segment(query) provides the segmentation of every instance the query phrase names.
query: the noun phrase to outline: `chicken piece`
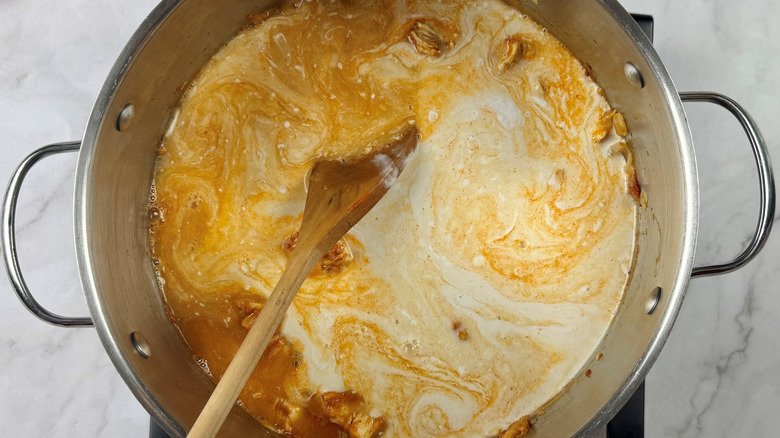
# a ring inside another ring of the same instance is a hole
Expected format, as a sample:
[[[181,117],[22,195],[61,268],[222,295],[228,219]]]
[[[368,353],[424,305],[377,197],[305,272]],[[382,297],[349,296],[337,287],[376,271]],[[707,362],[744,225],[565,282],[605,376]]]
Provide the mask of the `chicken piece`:
[[[499,58],[498,70],[501,74],[516,64],[521,60],[525,51],[525,46],[519,37],[515,36],[509,36],[504,39],[504,49]]]
[[[320,261],[313,271],[311,275],[331,274],[337,274],[341,272],[354,261],[354,257],[352,251],[345,238],[341,238]],[[294,249],[298,241],[298,231],[286,237],[282,244],[282,249],[285,254],[289,256]]]
[[[264,302],[247,299],[240,299],[236,304],[239,310],[239,314],[242,318],[241,325],[248,330],[253,325],[264,305]]]
[[[440,57],[446,50],[449,46],[440,32],[430,23],[426,21],[416,21],[413,25],[407,36],[408,40],[415,48],[419,54],[436,58]]]
[[[610,150],[611,155],[615,156],[619,154],[622,155],[625,161],[625,170],[627,174],[627,191],[637,203],[641,203],[641,189],[638,182],[632,152],[628,145],[624,142],[619,142],[612,146]]]
[[[346,392],[334,392],[316,393],[309,399],[309,409],[314,412],[326,417],[332,422],[345,430],[350,438],[375,438],[381,436],[388,426],[384,417],[374,417],[367,413],[368,408],[360,395],[351,391]]]
[[[624,137],[628,134],[628,129],[625,120],[624,116],[619,112],[615,112],[613,116],[613,122],[615,129],[615,131],[619,136]]]
[[[602,113],[591,132],[592,138],[595,144],[605,139],[608,134],[612,130],[614,122],[614,111],[608,111],[603,113]]]
[[[531,425],[529,416],[524,416],[510,425],[507,429],[503,431],[498,434],[498,438],[519,438],[525,435],[531,430]]]

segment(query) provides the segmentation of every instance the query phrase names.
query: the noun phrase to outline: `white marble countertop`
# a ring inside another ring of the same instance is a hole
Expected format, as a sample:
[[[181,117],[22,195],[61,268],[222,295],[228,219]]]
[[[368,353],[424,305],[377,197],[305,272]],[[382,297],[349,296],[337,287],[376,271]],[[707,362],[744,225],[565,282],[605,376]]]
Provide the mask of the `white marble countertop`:
[[[729,275],[692,281],[680,316],[666,345],[647,382],[646,437],[736,436],[771,437],[780,429],[780,235],[773,235],[763,252],[747,267]],[[37,0],[0,2],[0,183],[5,184],[15,166],[35,148],[53,142],[80,139],[95,97],[120,50],[157,1]],[[24,309],[5,280],[0,278],[0,423],[4,436],[87,436],[138,437],[147,435],[149,417],[121,380],[92,329],[61,329],[42,323]],[[725,1],[623,0],[626,9],[655,16],[655,44],[679,90],[710,90],[726,93],[745,105],[759,124],[777,163],[780,157],[780,2],[773,0]],[[749,147],[737,123],[724,112],[698,103],[687,106],[695,141],[701,180],[701,228],[697,261],[701,263],[726,261],[748,241],[757,217],[757,180]],[[55,312],[67,315],[88,314],[79,283],[72,240],[72,187],[76,154],[49,158],[33,169],[21,194],[17,224],[20,259],[29,284],[41,302]]]

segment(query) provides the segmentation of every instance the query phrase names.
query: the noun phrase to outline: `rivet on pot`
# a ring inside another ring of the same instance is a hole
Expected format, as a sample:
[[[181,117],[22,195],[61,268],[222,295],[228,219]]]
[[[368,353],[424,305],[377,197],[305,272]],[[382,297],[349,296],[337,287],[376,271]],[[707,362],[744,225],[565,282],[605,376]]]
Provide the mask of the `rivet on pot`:
[[[128,103],[123,107],[118,116],[117,120],[116,129],[121,132],[128,128],[131,124],[133,120],[135,111],[134,110],[134,105]]]
[[[145,359],[151,357],[151,350],[150,346],[147,341],[143,335],[136,331],[131,333],[130,336],[131,341],[136,351]]]
[[[642,74],[638,68],[632,62],[627,62],[624,67],[624,72],[627,79],[630,84],[640,89],[644,87],[644,80]]]
[[[662,291],[661,287],[656,287],[651,292],[646,303],[645,309],[647,314],[650,315],[654,312],[657,307],[662,295]]]

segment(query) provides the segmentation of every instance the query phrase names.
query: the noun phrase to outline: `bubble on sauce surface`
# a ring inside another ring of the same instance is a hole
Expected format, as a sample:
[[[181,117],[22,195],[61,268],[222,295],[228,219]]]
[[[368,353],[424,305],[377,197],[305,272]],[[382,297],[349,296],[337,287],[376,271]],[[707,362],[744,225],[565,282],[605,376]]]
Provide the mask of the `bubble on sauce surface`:
[[[147,221],[151,224],[153,224],[159,221],[163,220],[161,209],[155,206],[153,206],[148,209],[147,217]]]

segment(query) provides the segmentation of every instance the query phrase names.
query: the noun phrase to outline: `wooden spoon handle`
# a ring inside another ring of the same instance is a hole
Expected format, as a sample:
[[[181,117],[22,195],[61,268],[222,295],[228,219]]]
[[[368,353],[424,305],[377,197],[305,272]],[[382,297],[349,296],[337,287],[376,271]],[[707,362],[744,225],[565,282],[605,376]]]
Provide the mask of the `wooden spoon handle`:
[[[296,251],[292,255],[280,279],[245,338],[195,423],[186,437],[191,438],[210,438],[215,436],[234,405],[241,391],[268,345],[302,283],[315,264],[323,254],[313,254],[308,251]]]

